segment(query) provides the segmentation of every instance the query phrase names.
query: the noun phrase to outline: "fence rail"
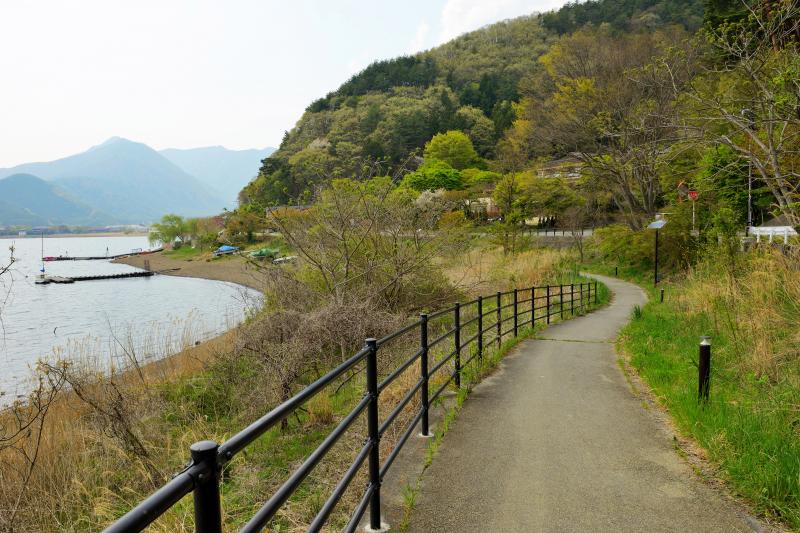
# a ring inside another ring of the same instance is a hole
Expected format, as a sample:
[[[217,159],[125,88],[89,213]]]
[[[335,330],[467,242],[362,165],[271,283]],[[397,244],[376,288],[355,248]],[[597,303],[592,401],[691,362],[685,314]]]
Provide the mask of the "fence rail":
[[[494,343],[498,349],[506,336],[518,336],[520,329],[540,322],[549,324],[553,316],[565,317],[585,310],[586,306],[598,302],[597,281],[588,283],[552,285],[501,292],[429,314],[422,314],[417,321],[379,340],[369,338],[362,349],[333,369],[220,445],[212,441],[200,441],[190,447],[191,461],[185,469],[105,530],[109,533],[142,531],[188,494],[193,492],[195,529],[199,533],[219,533],[223,530],[220,491],[222,469],[237,454],[333,382],[364,361],[366,389],[364,396],[266,502],[240,531],[245,532],[261,531],[362,413],[367,412],[367,440],[307,529],[312,532],[321,530],[350,484],[366,461],[369,482],[343,531],[355,531],[369,507],[369,525],[372,530],[381,530],[381,485],[383,478],[404,445],[419,425],[421,436],[430,436],[429,407],[452,383],[460,389],[465,369],[474,362],[481,363],[487,348]],[[415,330],[419,332],[419,349],[379,382],[377,352],[385,345]],[[382,422],[379,418],[378,406],[381,392],[419,359],[420,376]],[[420,407],[407,424],[389,455],[381,464],[380,439],[417,394]],[[433,347],[452,339],[443,357],[430,366]],[[436,391],[430,396],[431,378],[449,364],[451,371],[443,376]],[[430,342],[431,321],[448,319],[442,327],[444,333]],[[504,332],[504,325],[512,320],[513,324]],[[502,316],[507,309],[513,309],[513,313]],[[485,323],[493,314],[496,321]]]

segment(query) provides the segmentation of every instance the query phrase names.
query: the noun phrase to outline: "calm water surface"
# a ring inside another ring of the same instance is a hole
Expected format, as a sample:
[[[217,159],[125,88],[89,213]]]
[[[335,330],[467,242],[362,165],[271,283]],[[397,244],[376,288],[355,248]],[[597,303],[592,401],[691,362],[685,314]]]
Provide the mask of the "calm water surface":
[[[8,261],[10,245],[14,246],[16,259],[11,273],[0,280],[0,390],[8,398],[29,388],[31,369],[39,359],[72,358],[96,358],[107,364],[110,358],[121,357],[121,346],[132,347],[144,358],[158,357],[175,351],[185,344],[212,337],[241,322],[247,311],[260,304],[257,293],[234,284],[200,279],[165,276],[59,284],[35,285],[33,280],[40,270],[42,240],[38,238],[5,239],[0,239],[0,266]],[[44,238],[44,256],[101,256],[127,253],[135,249],[149,247],[146,237],[108,237]],[[133,267],[101,261],[65,261],[44,263],[47,274],[66,276],[118,273],[136,271]]]

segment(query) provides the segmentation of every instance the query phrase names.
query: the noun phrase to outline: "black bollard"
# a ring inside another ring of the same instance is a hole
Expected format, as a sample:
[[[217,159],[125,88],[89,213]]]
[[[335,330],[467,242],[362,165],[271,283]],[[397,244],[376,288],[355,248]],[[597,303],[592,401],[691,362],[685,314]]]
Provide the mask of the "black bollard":
[[[700,341],[699,350],[699,360],[698,369],[699,373],[698,396],[698,401],[706,401],[709,399],[711,366],[711,338],[707,336],[703,336]]]

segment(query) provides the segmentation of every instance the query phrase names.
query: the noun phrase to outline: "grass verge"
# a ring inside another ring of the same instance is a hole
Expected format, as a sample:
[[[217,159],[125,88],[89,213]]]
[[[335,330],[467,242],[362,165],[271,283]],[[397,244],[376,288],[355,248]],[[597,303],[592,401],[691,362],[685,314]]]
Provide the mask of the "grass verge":
[[[650,300],[623,330],[620,339],[620,348],[630,356],[630,363],[651,388],[658,401],[668,410],[679,432],[699,444],[733,492],[749,501],[754,509],[768,518],[784,521],[794,529],[800,529],[800,389],[796,381],[798,358],[791,355],[791,342],[781,342],[797,333],[786,330],[791,322],[780,322],[780,315],[772,319],[775,331],[768,333],[747,328],[773,316],[774,309],[783,305],[796,309],[797,300],[760,302],[753,296],[744,299],[739,293],[766,278],[783,275],[774,263],[769,269],[758,263],[764,258],[755,257],[742,270],[730,276],[718,271],[695,270],[682,279],[653,288],[651,274],[632,268],[619,268],[619,276],[639,284],[650,294]],[[698,403],[698,345],[700,335],[712,335],[712,375],[710,401]],[[758,358],[758,351],[774,352],[777,345],[783,358],[775,362],[776,356]],[[614,275],[614,267],[591,265],[588,270]],[[779,298],[779,291],[769,288],[770,297]],[[665,291],[665,302],[660,301],[662,287]],[[772,364],[767,366],[762,359],[768,359]]]

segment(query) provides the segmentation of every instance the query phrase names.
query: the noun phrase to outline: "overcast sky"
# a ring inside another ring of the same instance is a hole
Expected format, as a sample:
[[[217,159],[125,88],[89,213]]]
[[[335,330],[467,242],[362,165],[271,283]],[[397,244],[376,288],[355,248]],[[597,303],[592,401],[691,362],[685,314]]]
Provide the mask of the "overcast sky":
[[[284,131],[291,128],[311,101],[329,92],[372,61],[424,50],[491,22],[562,6],[566,0],[268,0],[34,0],[0,0],[0,168],[25,162],[50,160],[82,151],[115,135],[146,143],[158,149],[221,145],[236,149],[279,145]]]

